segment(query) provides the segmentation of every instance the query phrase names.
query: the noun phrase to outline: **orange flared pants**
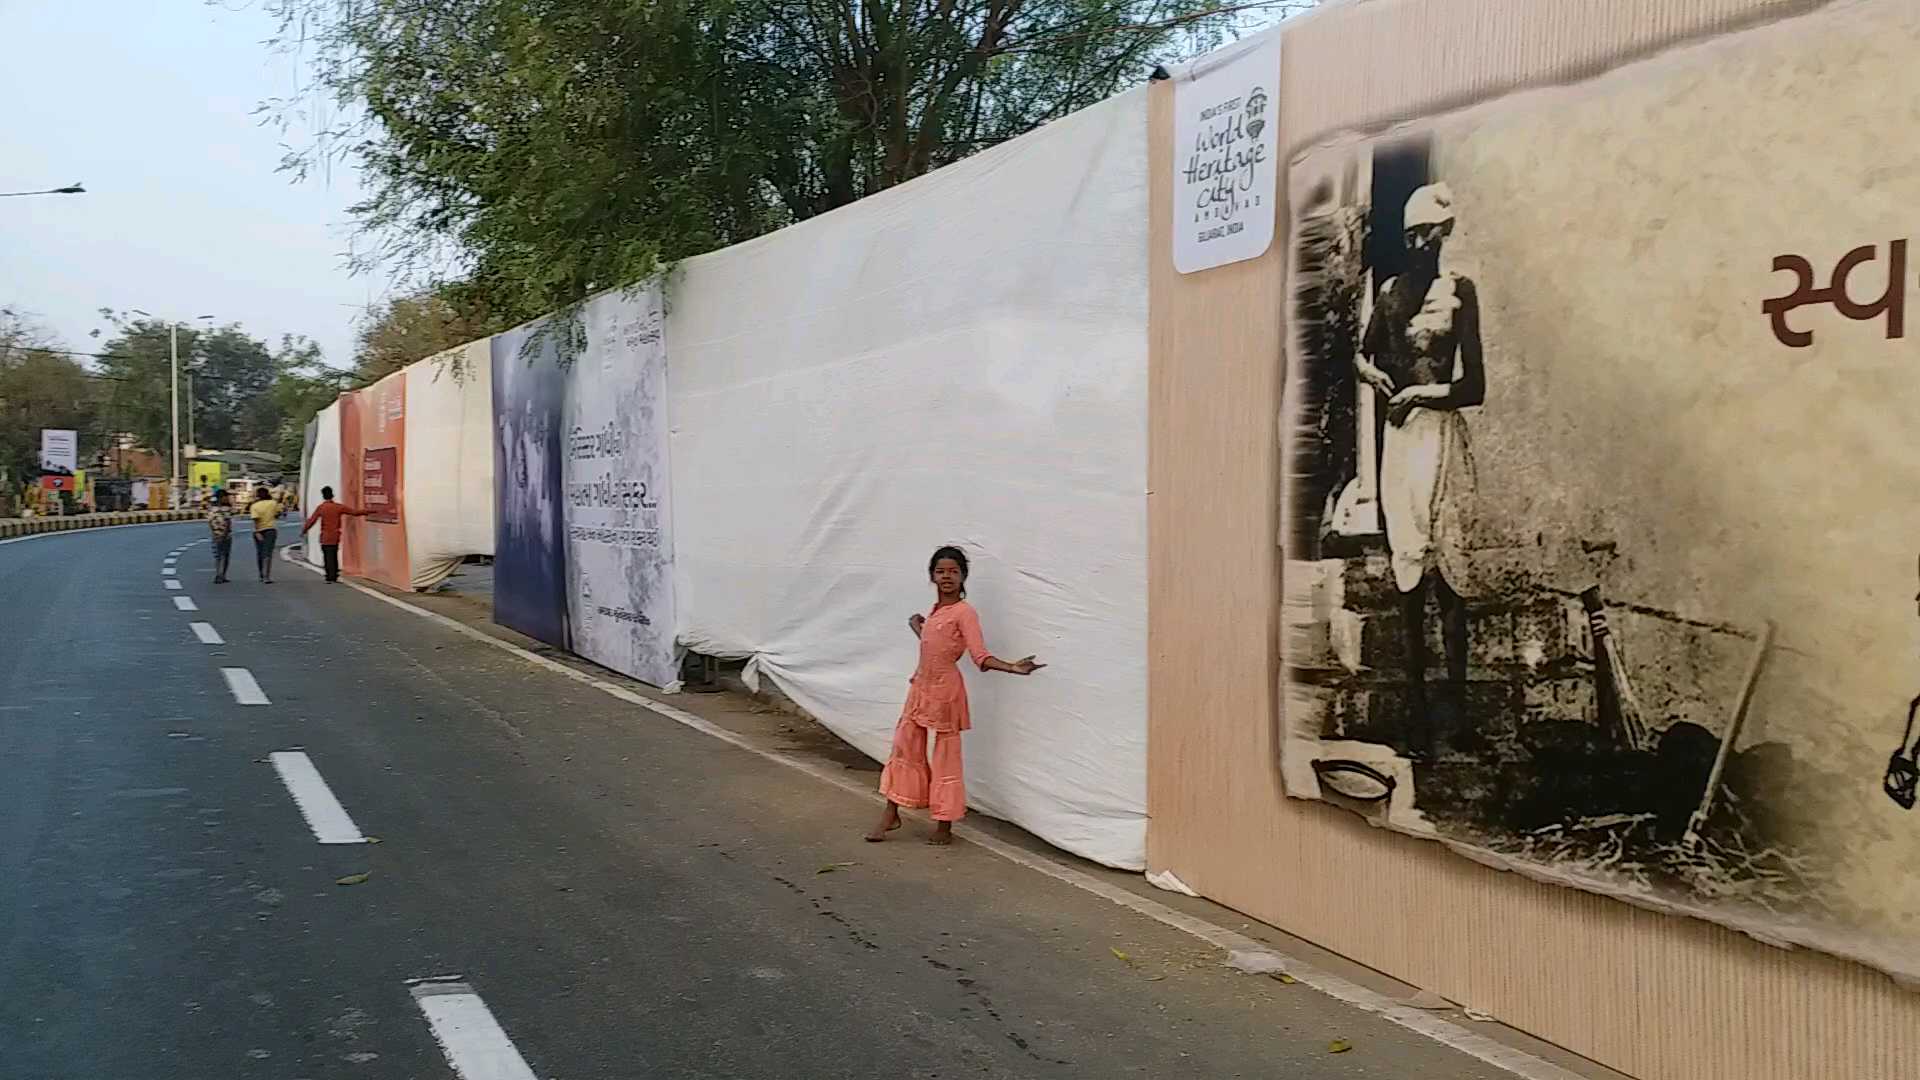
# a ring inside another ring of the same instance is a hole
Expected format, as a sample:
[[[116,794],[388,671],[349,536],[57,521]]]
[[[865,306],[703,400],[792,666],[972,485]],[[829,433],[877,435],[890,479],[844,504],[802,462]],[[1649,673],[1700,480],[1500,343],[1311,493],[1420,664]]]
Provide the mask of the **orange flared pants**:
[[[957,822],[965,814],[965,795],[960,731],[940,732],[934,740],[930,767],[928,757],[929,729],[904,716],[896,727],[889,760],[881,776],[880,791],[891,803],[908,808],[929,808],[934,821]]]

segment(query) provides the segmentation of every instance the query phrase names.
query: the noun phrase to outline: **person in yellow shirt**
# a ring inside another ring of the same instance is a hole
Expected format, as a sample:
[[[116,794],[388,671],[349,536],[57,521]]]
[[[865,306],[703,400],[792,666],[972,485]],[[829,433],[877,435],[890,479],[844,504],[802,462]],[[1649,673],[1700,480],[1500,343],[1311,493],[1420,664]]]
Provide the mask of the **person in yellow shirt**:
[[[254,533],[259,575],[262,583],[271,584],[272,557],[277,538],[277,521],[282,511],[279,502],[274,499],[268,487],[262,485],[257,488],[254,499],[248,507],[248,513],[254,523]]]

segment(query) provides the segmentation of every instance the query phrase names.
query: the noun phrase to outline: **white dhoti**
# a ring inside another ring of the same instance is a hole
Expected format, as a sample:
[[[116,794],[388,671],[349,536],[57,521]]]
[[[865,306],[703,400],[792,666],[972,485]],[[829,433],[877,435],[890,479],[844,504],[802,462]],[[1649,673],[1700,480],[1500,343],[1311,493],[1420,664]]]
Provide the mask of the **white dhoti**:
[[[1469,595],[1466,559],[1466,529],[1475,488],[1474,467],[1465,419],[1458,411],[1415,408],[1400,425],[1387,424],[1382,446],[1380,496],[1396,586],[1404,593],[1416,589],[1429,568],[1436,568],[1456,594]]]

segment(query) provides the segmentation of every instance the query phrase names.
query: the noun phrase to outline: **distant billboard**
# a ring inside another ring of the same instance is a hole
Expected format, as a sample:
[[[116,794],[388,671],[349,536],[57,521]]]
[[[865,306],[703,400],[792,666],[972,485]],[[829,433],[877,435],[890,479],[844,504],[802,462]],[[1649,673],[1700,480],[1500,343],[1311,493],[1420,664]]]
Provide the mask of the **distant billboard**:
[[[43,472],[72,474],[78,467],[77,441],[77,431],[69,429],[41,429],[40,466]]]

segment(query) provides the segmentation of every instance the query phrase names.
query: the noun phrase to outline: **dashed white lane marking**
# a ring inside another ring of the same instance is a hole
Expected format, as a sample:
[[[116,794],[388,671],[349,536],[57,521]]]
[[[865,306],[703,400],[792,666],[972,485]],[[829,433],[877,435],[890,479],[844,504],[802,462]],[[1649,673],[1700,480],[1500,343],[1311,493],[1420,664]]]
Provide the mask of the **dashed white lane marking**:
[[[196,604],[191,597],[182,596],[172,598],[177,609],[183,611],[195,611],[199,610]]]
[[[183,587],[180,581],[176,579],[163,579],[164,586],[167,590],[176,591],[181,590]]]
[[[270,753],[270,761],[290,793],[318,842],[322,844],[365,844],[366,839],[320,775],[307,754],[295,750]]]
[[[173,554],[163,560],[163,565],[167,566],[171,566],[176,564],[178,560],[178,553]]]
[[[1167,926],[1203,940],[1229,954],[1245,951],[1269,954],[1299,983],[1525,1080],[1584,1080],[1579,1074],[1325,970],[1249,936],[1163,904],[1078,869],[1028,851],[962,824],[955,827],[956,835],[1011,862],[1107,900]],[[583,684],[773,762],[797,770],[867,800],[874,798],[874,788],[811,762],[771,752],[718,725],[523,648],[448,617],[344,579],[352,589]],[[290,549],[283,549],[283,560],[321,575],[324,570],[293,558]]]
[[[163,568],[161,572],[162,576],[173,576],[177,574],[177,568],[170,566]]]
[[[468,984],[460,982],[437,982],[412,987],[412,994],[431,1027],[434,1036],[455,1073],[464,1080],[535,1080],[535,1075],[521,1056],[482,999]]]
[[[211,645],[225,644],[224,639],[210,623],[197,621],[190,623],[191,629],[201,643]]]
[[[230,690],[238,703],[242,705],[269,705],[270,701],[250,671],[246,668],[222,667],[221,672]]]

